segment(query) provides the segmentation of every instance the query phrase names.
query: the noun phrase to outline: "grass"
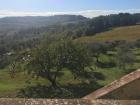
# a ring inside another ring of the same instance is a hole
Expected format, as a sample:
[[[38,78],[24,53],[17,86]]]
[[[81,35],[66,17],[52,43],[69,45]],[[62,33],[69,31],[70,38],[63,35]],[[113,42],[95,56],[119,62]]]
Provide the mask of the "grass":
[[[42,79],[36,80],[37,79],[32,79],[31,82],[33,84],[27,84],[26,82],[29,77],[25,75],[22,73],[17,74],[15,79],[14,77],[13,80],[8,73],[8,71],[6,70],[1,70],[0,73],[0,97],[9,97],[11,98],[16,97],[17,92],[22,88],[26,87],[27,85],[32,86],[39,83],[46,85],[47,84],[48,86],[49,82],[46,80]],[[105,76],[105,80],[98,80],[96,81],[100,84],[99,85],[103,86],[115,80],[116,79],[120,78],[123,74],[124,75],[121,70],[119,70],[115,68],[109,68],[111,69],[107,68],[99,68],[95,70],[94,71],[94,72],[98,72],[103,74]],[[59,80],[62,85],[69,84],[75,84],[75,85],[79,83],[79,81],[78,80],[74,80],[73,77],[70,72],[65,72],[65,75],[59,79]]]
[[[4,70],[0,70],[0,97],[8,97],[12,98],[16,97],[17,92],[22,88],[26,87],[27,86],[33,86],[39,83],[45,85],[49,85],[49,82],[47,80],[43,79],[40,78],[39,80],[33,79],[31,79],[31,84],[27,84],[26,82],[29,78],[30,80],[30,76],[24,74],[24,72],[18,73],[16,76],[16,78],[12,78],[10,77],[8,69],[2,69]],[[99,73],[103,75],[105,77],[102,79],[97,79],[97,83],[101,86],[104,86],[112,82],[117,79],[121,78],[122,76],[126,74],[126,71],[120,69],[115,66],[105,67],[98,67],[95,69],[94,65],[93,67],[93,72]],[[69,72],[65,70],[64,71],[64,76],[63,76],[58,80],[61,84],[62,85],[70,84],[71,88],[74,88],[72,87],[77,86],[77,91],[75,88],[74,92],[77,94],[77,98],[79,94],[80,94],[81,90],[85,92],[86,94],[86,91],[91,92],[95,90],[93,89],[88,87],[90,87],[90,85],[87,85],[89,86],[85,88],[87,89],[81,89],[80,85],[78,88],[78,86],[80,82],[78,80],[74,80],[72,74]],[[140,68],[140,49],[134,49],[133,51],[137,57],[136,58],[137,62],[132,66],[128,66],[127,70],[128,69],[131,73],[131,70],[137,70],[135,69]],[[104,63],[112,63],[112,60],[115,61],[112,56],[106,55],[101,55],[99,59],[101,61]],[[113,53],[115,52],[111,52],[109,53]],[[87,90],[90,89],[92,90]],[[92,85],[94,85],[93,83]]]
[[[1,72],[0,70],[0,74],[4,76],[1,76],[0,81],[0,97],[8,97],[12,98],[16,97],[16,95],[19,90],[20,89],[26,87],[28,84],[25,83],[26,79],[27,80],[26,76],[22,75],[24,74],[20,74],[19,73],[20,77],[19,76],[14,79],[11,79],[7,73],[2,70]],[[102,86],[104,86],[108,84],[117,79],[118,79],[124,75],[125,75],[124,71],[117,68],[97,68],[97,69],[93,71],[96,72],[103,74],[105,77],[106,78],[102,80],[102,79],[97,80],[97,83]],[[60,80],[61,84],[64,85],[67,83],[75,85],[79,83],[79,81],[76,81],[74,80],[69,72],[64,72],[66,73],[65,76],[63,76]],[[48,84],[48,81],[40,79],[38,80],[32,80],[32,84],[28,85],[31,86],[32,86],[38,83],[45,84],[45,85]],[[94,91],[93,89],[92,91]]]
[[[110,41],[119,40],[134,41],[138,39],[140,39],[140,25],[137,25],[133,26],[128,26],[116,28],[114,28],[111,30],[104,32],[96,34],[93,36],[94,35],[83,37],[78,38],[80,39],[76,39],[77,41],[82,42],[89,42],[96,41],[103,42]]]
[[[23,88],[27,86],[33,86],[37,84],[40,84],[49,86],[50,83],[46,80],[41,78],[37,79],[39,80],[35,79],[31,79],[30,76],[29,76],[26,74],[22,72],[18,73],[15,78],[11,78],[9,73],[8,69],[2,69],[4,70],[0,70],[0,97],[9,97],[11,98],[16,97],[18,91]],[[65,85],[67,83],[77,84],[80,82],[78,81],[73,79],[73,77],[70,72],[66,71],[64,71],[64,73],[65,75],[61,77],[58,81],[63,85]],[[30,80],[31,84],[27,84],[27,82],[25,81]]]
[[[97,71],[101,73],[105,76],[105,80],[98,80],[99,85],[104,86],[114,81],[115,80],[120,78],[124,75],[126,74],[121,70],[116,68],[110,68],[112,69],[107,68],[105,69],[98,69]]]
[[[26,81],[31,78],[23,73],[23,72],[16,74],[16,77],[15,78],[11,78],[9,74],[9,71],[6,69],[2,70],[0,72],[0,97],[16,97],[16,94],[20,89],[26,87],[24,86],[28,86],[27,85]],[[38,81],[35,79],[31,79],[31,81],[32,81],[30,85],[34,85],[38,83],[47,83],[49,82],[43,79],[39,79]]]
[[[21,75],[21,77],[17,77],[14,79],[9,78],[9,76],[5,73],[7,72],[0,71],[1,74],[6,76],[1,77],[0,84],[0,97],[16,97],[16,93],[20,90],[19,89],[26,87],[28,85],[24,82],[27,80],[24,75]],[[113,68],[107,69],[109,68],[104,69],[98,68],[98,69],[94,71],[101,73],[105,76],[105,79],[103,80],[98,80],[96,81],[100,84],[99,85],[103,86],[108,84],[116,79],[117,79],[124,75],[124,73],[122,72],[123,71],[115,68]],[[64,75],[66,76],[62,77],[60,81],[63,85],[67,83],[71,84],[75,84],[75,85],[79,83],[80,82],[73,80],[75,79],[69,78],[71,77],[70,73],[67,73],[68,76]],[[44,84],[48,84],[48,81],[44,80],[40,80],[42,79],[38,80],[32,80],[33,83],[28,86],[32,86],[38,83]],[[21,79],[22,77],[22,81]]]

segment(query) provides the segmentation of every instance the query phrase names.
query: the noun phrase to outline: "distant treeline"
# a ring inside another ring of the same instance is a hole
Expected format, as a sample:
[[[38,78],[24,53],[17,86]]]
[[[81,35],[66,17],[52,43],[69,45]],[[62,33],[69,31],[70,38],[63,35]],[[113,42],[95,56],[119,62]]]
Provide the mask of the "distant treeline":
[[[125,13],[121,13],[119,14],[114,14],[106,16],[100,16],[95,18],[84,20],[86,21],[81,21],[77,23],[72,23],[63,25],[59,26],[61,25],[57,25],[54,27],[53,25],[53,29],[48,30],[47,34],[50,35],[61,35],[59,34],[63,35],[72,36],[74,38],[80,37],[83,36],[88,36],[108,30],[114,27],[123,26],[134,25],[139,24],[140,20],[140,14],[133,14]]]
[[[80,16],[69,15],[65,16],[65,15],[51,17],[49,18],[47,18],[47,16],[45,21],[45,17],[36,17],[38,18],[32,17],[22,17],[24,18],[17,17],[0,19],[0,22],[2,22],[4,27],[8,26],[7,23],[8,20],[10,25],[11,24],[14,27],[11,28],[14,28],[15,25],[13,25],[16,19],[17,19],[18,23],[17,23],[15,29],[8,29],[4,28],[6,29],[0,31],[0,42],[1,46],[5,45],[6,46],[9,48],[11,48],[10,46],[14,47],[16,45],[17,47],[17,43],[31,42],[34,39],[38,39],[43,38],[41,37],[45,35],[48,36],[55,36],[53,37],[60,36],[69,36],[73,38],[77,38],[77,37],[94,35],[97,33],[105,31],[110,29],[114,27],[123,26],[134,25],[139,24],[140,20],[140,14],[133,14],[125,13],[122,13],[118,14],[114,14],[105,16],[101,16],[97,17],[91,19]],[[36,19],[42,19],[41,23],[40,23],[37,20],[36,24],[38,22],[39,26],[43,23],[43,26],[42,27],[34,27],[32,26],[31,27],[27,29],[20,27],[20,29],[17,29],[16,27],[18,26],[17,24],[21,25],[20,26],[23,25],[23,21],[24,20],[26,24],[29,20],[30,25],[32,25],[33,22],[34,24]],[[44,27],[45,22],[49,21],[49,25],[45,26]],[[55,20],[55,24],[53,21],[52,20]],[[26,47],[24,44],[24,48]],[[52,24],[50,22],[52,21]],[[61,23],[60,21],[61,19]]]
[[[55,22],[55,24],[48,25],[46,26],[38,27],[34,27],[26,29],[20,30],[14,34],[13,35],[14,37],[18,36],[18,40],[23,38],[26,39],[34,37],[35,38],[39,38],[44,35],[52,37],[51,36],[57,37],[55,36],[69,36],[75,38],[83,36],[89,36],[94,35],[97,33],[98,33],[109,30],[115,27],[124,26],[135,25],[140,23],[140,13],[134,14],[125,13],[122,13],[118,14],[113,14],[105,16],[101,16],[97,17],[91,19],[78,16],[77,17],[73,16],[69,16],[70,17],[66,22],[65,18],[64,19],[65,21],[62,21],[63,19],[63,15],[59,17],[60,20],[60,17],[62,22]],[[68,18],[68,16],[66,17]]]

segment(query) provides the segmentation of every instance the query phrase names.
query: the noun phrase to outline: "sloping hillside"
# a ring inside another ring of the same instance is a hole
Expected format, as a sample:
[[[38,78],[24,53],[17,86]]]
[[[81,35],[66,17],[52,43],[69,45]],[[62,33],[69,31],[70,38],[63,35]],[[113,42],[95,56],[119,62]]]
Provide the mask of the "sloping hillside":
[[[99,33],[93,36],[82,37],[78,39],[77,40],[81,42],[86,42],[99,41],[103,42],[107,41],[122,40],[130,41],[134,41],[138,39],[140,39],[140,25],[136,25],[134,26],[129,26],[114,28],[111,30],[105,32]]]
[[[6,30],[11,29],[9,30],[13,29],[17,30],[18,29],[26,29],[36,27],[41,27],[51,25],[62,23],[71,23],[85,20],[88,19],[82,16],[70,15],[56,15],[54,16],[33,16],[17,17],[10,17],[0,18],[0,31]]]

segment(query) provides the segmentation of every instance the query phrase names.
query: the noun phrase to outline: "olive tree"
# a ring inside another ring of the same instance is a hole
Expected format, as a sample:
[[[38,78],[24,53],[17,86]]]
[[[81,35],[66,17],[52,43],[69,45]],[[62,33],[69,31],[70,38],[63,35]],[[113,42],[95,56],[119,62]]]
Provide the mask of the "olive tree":
[[[83,45],[76,43],[69,39],[60,38],[62,39],[53,40],[49,41],[49,40],[46,41],[42,44],[35,50],[29,63],[28,64],[29,74],[33,74],[35,77],[39,77],[46,78],[51,84],[53,88],[59,88],[59,84],[57,80],[58,77],[59,79],[59,74],[62,73],[64,68],[67,70],[68,70],[76,77],[80,77],[81,72],[85,72],[87,67],[89,67],[91,63],[91,59],[90,54],[89,54],[87,49]]]
[[[118,66],[119,67],[125,70],[127,65],[131,64],[132,66],[133,62],[134,64],[135,56],[131,50],[128,45],[124,44],[122,45],[120,45],[117,49],[117,53],[116,57]]]

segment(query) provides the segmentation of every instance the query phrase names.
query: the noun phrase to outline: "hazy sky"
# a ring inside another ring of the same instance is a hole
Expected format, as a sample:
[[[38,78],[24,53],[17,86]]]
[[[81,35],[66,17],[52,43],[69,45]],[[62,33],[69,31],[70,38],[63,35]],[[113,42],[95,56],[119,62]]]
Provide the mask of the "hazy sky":
[[[55,14],[63,13],[78,14],[82,14],[86,16],[90,17],[102,14],[108,14],[110,13],[122,11],[127,12],[140,12],[140,0],[0,0],[0,16],[4,16],[13,15],[11,16],[20,15],[39,15]]]

